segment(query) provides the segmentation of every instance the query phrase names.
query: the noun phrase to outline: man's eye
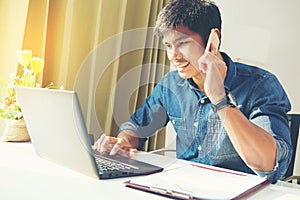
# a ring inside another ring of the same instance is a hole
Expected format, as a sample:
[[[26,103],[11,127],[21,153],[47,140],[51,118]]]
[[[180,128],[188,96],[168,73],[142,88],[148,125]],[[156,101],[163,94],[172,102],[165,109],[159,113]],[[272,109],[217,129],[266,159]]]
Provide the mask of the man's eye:
[[[169,44],[165,44],[165,46],[167,49],[171,49],[172,47],[173,46]]]
[[[179,45],[184,45],[189,43],[189,41],[183,41],[179,42]]]

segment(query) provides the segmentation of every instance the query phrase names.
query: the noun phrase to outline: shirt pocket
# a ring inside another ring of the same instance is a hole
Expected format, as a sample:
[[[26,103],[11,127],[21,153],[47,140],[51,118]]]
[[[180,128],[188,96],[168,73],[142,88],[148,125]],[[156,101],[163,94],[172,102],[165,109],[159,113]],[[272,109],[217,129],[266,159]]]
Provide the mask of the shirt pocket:
[[[207,153],[208,153],[209,157],[214,160],[215,163],[219,163],[231,158],[238,157],[238,155],[233,146],[224,127],[223,126],[222,122],[218,116],[217,114],[215,115],[211,115],[208,119],[208,127],[207,134],[204,140],[204,147],[205,145],[207,149],[209,149]]]
[[[169,115],[170,121],[172,124],[174,128],[177,133],[181,131],[186,131],[187,129],[186,125],[186,121],[185,118],[177,117]]]

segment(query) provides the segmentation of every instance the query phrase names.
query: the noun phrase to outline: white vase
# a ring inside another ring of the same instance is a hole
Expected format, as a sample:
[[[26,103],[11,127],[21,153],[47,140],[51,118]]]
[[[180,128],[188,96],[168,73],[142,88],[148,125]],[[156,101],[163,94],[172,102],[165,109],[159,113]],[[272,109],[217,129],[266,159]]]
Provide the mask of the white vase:
[[[23,118],[19,120],[5,119],[5,126],[4,131],[2,137],[2,141],[9,142],[25,142],[30,141],[30,139],[26,125],[24,120]]]

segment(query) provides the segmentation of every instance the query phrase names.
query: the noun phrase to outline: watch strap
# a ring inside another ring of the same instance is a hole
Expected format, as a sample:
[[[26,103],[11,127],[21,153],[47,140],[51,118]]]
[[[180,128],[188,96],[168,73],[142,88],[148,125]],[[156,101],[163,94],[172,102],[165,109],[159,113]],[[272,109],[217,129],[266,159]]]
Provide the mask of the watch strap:
[[[220,110],[230,105],[228,103],[228,98],[226,94],[224,97],[215,104],[213,104],[211,105],[212,109],[215,113]]]
[[[224,108],[229,106],[232,107],[236,107],[237,104],[234,97],[230,91],[226,90],[226,95],[220,100],[215,104],[211,104],[212,109],[215,113]]]

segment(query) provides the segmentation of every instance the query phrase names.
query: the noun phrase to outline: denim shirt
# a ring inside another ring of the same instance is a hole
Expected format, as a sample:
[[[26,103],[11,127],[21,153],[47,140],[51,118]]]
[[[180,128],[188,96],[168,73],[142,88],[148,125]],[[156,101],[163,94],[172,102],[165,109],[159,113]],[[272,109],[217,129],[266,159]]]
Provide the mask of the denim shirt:
[[[291,141],[286,113],[291,109],[289,100],[283,88],[280,83],[274,75],[260,68],[255,67],[232,61],[225,53],[221,53],[228,68],[224,84],[226,89],[232,92],[237,102],[238,107],[243,114],[253,123],[264,129],[272,135],[276,141],[276,163],[272,172],[264,172],[249,168],[240,157],[233,146],[223,125],[217,113],[214,113],[211,108],[211,103],[208,97],[197,88],[192,79],[184,79],[180,77],[177,71],[172,71],[165,75],[162,79],[155,87],[152,93],[145,101],[139,109],[133,114],[129,120],[120,126],[120,131],[128,129],[133,131],[141,138],[140,147],[144,146],[143,139],[149,137],[157,130],[163,127],[170,121],[173,125],[176,132],[176,150],[177,158],[205,164],[217,166],[249,173],[254,173],[266,178],[274,183],[285,174],[291,158]]]

